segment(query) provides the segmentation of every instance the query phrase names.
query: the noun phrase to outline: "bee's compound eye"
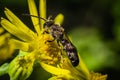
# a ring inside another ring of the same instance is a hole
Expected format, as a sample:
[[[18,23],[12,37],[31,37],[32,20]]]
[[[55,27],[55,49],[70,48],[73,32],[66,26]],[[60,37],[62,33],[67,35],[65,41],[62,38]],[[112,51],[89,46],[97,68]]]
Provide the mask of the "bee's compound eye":
[[[44,23],[44,28],[45,26],[49,27],[55,23],[52,21],[48,21]]]

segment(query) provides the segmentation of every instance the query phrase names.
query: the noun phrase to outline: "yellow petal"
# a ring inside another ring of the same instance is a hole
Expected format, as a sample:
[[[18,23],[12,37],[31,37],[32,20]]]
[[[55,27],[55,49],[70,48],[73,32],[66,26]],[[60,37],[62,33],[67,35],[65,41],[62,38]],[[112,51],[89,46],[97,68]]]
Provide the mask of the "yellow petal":
[[[57,15],[54,21],[55,21],[56,24],[62,24],[64,20],[64,15],[60,13],[60,14]]]
[[[27,27],[16,15],[12,13],[9,9],[5,8],[5,11],[4,11],[7,17],[10,21],[10,22],[16,26],[18,27],[16,28],[18,28],[22,31],[27,34],[29,33],[29,35],[33,35],[35,33]]]
[[[40,0],[39,5],[39,9],[40,17],[47,19],[46,18],[46,0]],[[40,20],[40,25],[42,29],[43,27],[44,22],[41,18]]]
[[[79,54],[78,54],[80,61],[79,65],[75,68],[81,73],[84,78],[89,79],[90,75],[90,74],[87,68]]]
[[[40,25],[39,18],[36,16],[38,16],[37,7],[36,9],[35,1],[33,0],[28,0],[28,4],[30,13],[30,15],[34,15],[32,16],[31,17],[32,21],[35,29],[38,34],[40,34],[40,27],[39,23]],[[37,17],[32,17],[35,16]]]
[[[59,78],[60,79],[71,80],[75,80],[73,79],[77,80],[73,77],[75,76],[72,76],[72,74],[69,70],[65,69],[57,68],[53,66],[46,64],[42,62],[40,62],[40,63],[43,68],[44,69],[50,73],[56,76],[56,80],[57,79]],[[54,78],[55,78],[55,77],[54,76]],[[52,78],[51,77],[51,79],[52,79]]]
[[[40,62],[41,66],[47,71],[55,75],[62,75],[60,74],[65,75],[70,74],[70,71],[65,69],[57,68],[50,65],[46,64],[42,62]]]
[[[57,76],[54,76],[48,79],[49,80],[56,80],[57,78]]]
[[[25,33],[27,31],[22,31],[14,25],[7,20],[3,18],[1,18],[1,25],[9,32],[15,36],[19,38],[24,41],[29,41],[34,40],[31,38],[34,38],[30,35]]]
[[[4,30],[1,26],[0,29],[0,34],[4,32]]]
[[[29,43],[26,43],[18,40],[12,39],[10,40],[10,44],[14,44],[15,49],[19,49],[23,51],[28,51],[29,49]]]
[[[10,34],[8,33],[6,33],[0,36],[0,46],[2,46],[6,44],[7,38],[10,38]]]

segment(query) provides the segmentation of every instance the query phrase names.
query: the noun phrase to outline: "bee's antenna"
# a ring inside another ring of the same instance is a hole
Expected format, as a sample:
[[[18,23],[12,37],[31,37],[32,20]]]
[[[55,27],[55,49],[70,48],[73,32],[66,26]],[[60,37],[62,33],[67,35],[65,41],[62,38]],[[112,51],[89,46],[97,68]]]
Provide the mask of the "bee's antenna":
[[[33,15],[27,14],[21,14],[25,16],[30,16],[42,19],[42,20],[46,21],[48,20],[41,17]]]

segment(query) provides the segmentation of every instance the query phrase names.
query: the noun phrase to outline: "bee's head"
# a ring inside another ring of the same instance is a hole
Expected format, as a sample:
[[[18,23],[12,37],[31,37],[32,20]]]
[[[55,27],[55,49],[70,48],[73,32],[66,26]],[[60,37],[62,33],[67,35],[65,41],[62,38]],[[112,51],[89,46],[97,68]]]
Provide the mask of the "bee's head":
[[[49,16],[48,19],[44,20],[45,21],[44,26],[45,27],[49,27],[54,24],[54,21],[52,20],[52,16]]]

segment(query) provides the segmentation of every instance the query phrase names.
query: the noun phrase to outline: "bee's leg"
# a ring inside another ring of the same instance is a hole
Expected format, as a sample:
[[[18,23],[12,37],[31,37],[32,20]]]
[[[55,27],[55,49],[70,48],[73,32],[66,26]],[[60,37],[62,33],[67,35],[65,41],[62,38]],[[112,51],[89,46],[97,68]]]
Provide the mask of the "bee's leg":
[[[63,51],[62,47],[60,47],[60,51],[61,63],[64,63],[64,56],[63,58],[64,54],[64,49]],[[59,43],[59,45],[60,45],[60,44]]]
[[[58,40],[57,39],[58,46],[61,47],[60,45],[60,41]]]
[[[46,44],[47,42],[51,42],[55,41],[55,37],[53,40],[48,40],[44,43]]]
[[[46,34],[44,33],[49,34],[51,34],[46,30],[41,34]]]
[[[57,40],[57,42],[60,52],[60,58],[62,60],[60,60],[62,64],[64,60],[63,55],[63,48],[59,40]]]
[[[47,42],[51,42],[55,41],[55,37],[53,40],[47,40]]]

